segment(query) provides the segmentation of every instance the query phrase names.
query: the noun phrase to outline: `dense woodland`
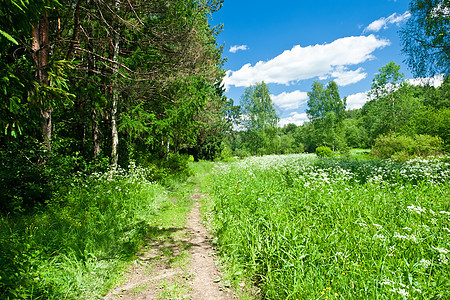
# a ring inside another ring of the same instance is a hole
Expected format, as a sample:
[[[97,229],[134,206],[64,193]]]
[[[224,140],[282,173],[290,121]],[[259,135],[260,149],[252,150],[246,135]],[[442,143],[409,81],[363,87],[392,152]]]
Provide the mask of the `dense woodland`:
[[[111,1],[105,0],[67,1],[40,1],[10,0],[0,5],[0,73],[1,89],[0,132],[1,177],[2,210],[20,210],[49,200],[52,192],[62,180],[77,171],[89,172],[128,166],[130,161],[146,166],[172,163],[171,169],[177,169],[179,162],[176,155],[181,152],[194,154],[195,158],[213,158],[229,125],[224,116],[226,101],[221,84],[224,72],[221,68],[223,61],[221,47],[216,44],[215,37],[221,28],[208,25],[211,14],[220,8],[222,1]]]

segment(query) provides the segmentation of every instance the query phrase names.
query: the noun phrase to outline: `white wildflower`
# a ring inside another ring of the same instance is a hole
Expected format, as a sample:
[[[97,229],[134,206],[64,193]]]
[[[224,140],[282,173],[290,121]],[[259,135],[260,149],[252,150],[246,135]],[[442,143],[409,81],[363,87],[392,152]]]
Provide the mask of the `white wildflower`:
[[[450,229],[446,227],[443,228],[443,229],[450,233]]]
[[[426,209],[422,208],[418,206],[410,205],[412,206],[407,206],[407,207],[410,212],[414,212],[420,214],[423,212],[426,212]]]
[[[411,231],[412,229],[408,227],[404,227],[403,230]]]
[[[446,255],[444,254],[440,254],[439,256],[439,260],[442,264],[447,265],[448,263],[448,259]]]
[[[382,285],[393,285],[396,284],[392,281],[386,278],[381,282],[379,283]]]
[[[379,234],[375,234],[373,237],[377,239],[384,240],[387,238],[383,235]]]
[[[450,215],[450,212],[444,211],[440,211],[441,214],[445,214]]]
[[[432,246],[431,247],[436,250],[440,253],[445,254],[449,253],[450,251],[444,248],[440,248]]]
[[[401,235],[397,233],[395,233],[393,237],[396,238],[402,239],[411,240],[416,243],[418,242],[417,238],[413,235]]]
[[[431,265],[431,261],[425,259],[421,259],[419,263],[420,265],[426,269],[427,268]]]
[[[382,226],[382,225],[377,224],[373,223],[374,226],[380,229],[384,228]]]
[[[403,296],[408,297],[409,297],[409,293],[404,289],[400,289],[394,288],[389,291],[395,292]]]

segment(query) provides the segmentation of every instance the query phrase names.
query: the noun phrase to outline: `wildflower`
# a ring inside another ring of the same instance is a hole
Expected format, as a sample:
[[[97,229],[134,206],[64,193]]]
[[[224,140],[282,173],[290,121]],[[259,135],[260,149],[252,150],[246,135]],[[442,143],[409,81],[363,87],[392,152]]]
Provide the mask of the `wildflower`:
[[[382,285],[394,285],[394,282],[388,279],[385,279],[381,282],[379,283]]]
[[[395,292],[403,296],[408,297],[409,295],[409,293],[404,289],[398,289],[394,288],[389,291]]]
[[[432,248],[436,250],[440,253],[445,254],[449,253],[450,251],[444,248],[440,248],[431,246]]]
[[[380,229],[384,228],[382,226],[382,225],[377,224],[373,223],[374,226]]]
[[[384,240],[387,238],[383,235],[379,234],[375,234],[373,237],[377,239]]]
[[[441,214],[445,214],[450,215],[450,212],[444,211],[440,211]]]
[[[427,268],[431,265],[431,261],[425,259],[421,259],[419,263],[420,265],[426,269]]]
[[[442,252],[439,256],[439,260],[442,264],[447,265],[448,263],[448,259],[445,254],[442,254]]]
[[[426,212],[426,209],[422,208],[418,206],[410,205],[412,206],[407,206],[407,207],[410,212],[414,212],[420,214],[423,212]]]
[[[402,239],[411,240],[416,243],[418,243],[417,238],[413,235],[401,235],[397,233],[395,233],[393,237],[396,238]]]

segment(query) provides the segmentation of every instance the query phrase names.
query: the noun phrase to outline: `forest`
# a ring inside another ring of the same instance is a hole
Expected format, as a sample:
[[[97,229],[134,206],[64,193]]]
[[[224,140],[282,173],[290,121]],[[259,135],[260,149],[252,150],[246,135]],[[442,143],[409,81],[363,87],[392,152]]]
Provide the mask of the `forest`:
[[[373,79],[368,101],[359,109],[347,110],[347,99],[340,97],[337,82],[314,82],[308,94],[308,121],[301,125],[290,124],[280,127],[278,114],[270,96],[269,87],[263,82],[248,87],[240,99],[228,99],[222,81],[225,76],[223,48],[215,41],[223,26],[210,26],[213,15],[224,5],[223,0],[3,0],[0,6],[0,299],[97,297],[104,294],[115,282],[112,275],[136,252],[149,228],[157,228],[157,215],[171,206],[169,193],[192,175],[191,162],[206,161],[231,162],[253,156],[315,153],[320,156],[350,158],[352,149],[366,149],[366,157],[404,162],[415,157],[444,156],[450,152],[449,1],[411,1],[412,18],[400,32],[402,42],[408,65],[421,84],[405,79],[399,65],[393,62],[381,67]],[[64,277],[70,267],[74,273],[87,274],[85,279]],[[441,78],[443,83],[435,87],[428,79],[434,76]],[[94,288],[97,294],[85,294]]]

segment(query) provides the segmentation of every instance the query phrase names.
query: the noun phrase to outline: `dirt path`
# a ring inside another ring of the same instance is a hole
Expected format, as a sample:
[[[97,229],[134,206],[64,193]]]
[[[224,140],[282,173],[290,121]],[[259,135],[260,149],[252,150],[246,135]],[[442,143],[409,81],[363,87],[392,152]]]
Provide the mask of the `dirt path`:
[[[163,233],[160,239],[151,241],[142,251],[129,272],[126,283],[107,294],[104,299],[157,299],[226,300],[235,298],[220,279],[220,275],[215,265],[213,257],[214,253],[205,227],[202,223],[199,200],[207,195],[195,193],[190,196],[194,201],[194,206],[189,214],[184,228],[158,228]]]

